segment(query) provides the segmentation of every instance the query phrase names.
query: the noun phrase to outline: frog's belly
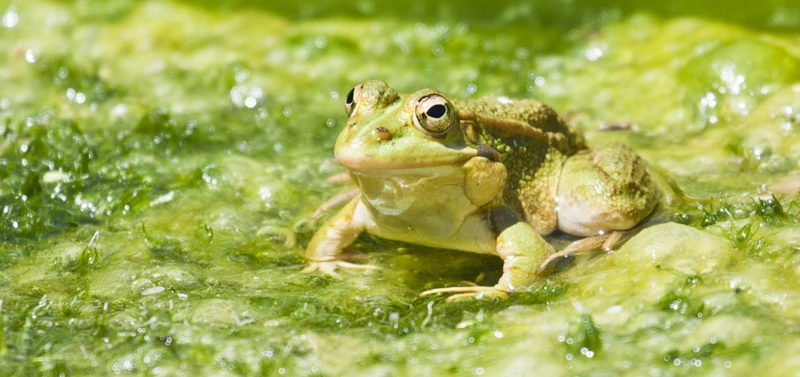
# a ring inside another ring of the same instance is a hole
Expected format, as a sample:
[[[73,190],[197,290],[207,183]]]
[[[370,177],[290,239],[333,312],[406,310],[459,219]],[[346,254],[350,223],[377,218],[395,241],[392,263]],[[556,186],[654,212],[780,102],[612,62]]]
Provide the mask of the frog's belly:
[[[361,189],[363,201],[370,214],[371,220],[367,225],[367,231],[381,237],[434,247],[446,248],[481,253],[494,253],[495,247],[494,235],[480,208],[469,200],[465,193],[464,184],[464,174],[460,166],[445,166],[441,167],[382,171],[374,174],[356,172],[352,173]]]

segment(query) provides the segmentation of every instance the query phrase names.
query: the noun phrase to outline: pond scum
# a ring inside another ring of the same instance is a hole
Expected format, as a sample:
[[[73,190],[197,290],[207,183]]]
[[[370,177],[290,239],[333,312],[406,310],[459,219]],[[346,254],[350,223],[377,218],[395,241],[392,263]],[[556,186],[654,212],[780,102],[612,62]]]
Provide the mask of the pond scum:
[[[50,376],[471,375],[652,375],[792,375],[800,369],[800,198],[800,122],[800,13],[787,2],[698,4],[676,4],[669,10],[645,3],[623,6],[587,1],[477,3],[469,7],[413,1],[401,4],[379,2],[264,5],[254,1],[214,2],[0,0],[0,261],[0,374],[4,376]],[[499,279],[502,264],[499,258],[420,247],[364,235],[356,242],[354,259],[383,267],[375,273],[344,273],[344,280],[302,273],[304,247],[321,222],[309,218],[315,208],[342,188],[325,180],[343,170],[331,160],[334,140],[344,121],[343,96],[356,82],[382,78],[402,92],[432,86],[454,97],[472,98],[490,94],[536,98],[549,104],[584,131],[591,145],[623,141],[667,173],[686,194],[684,201],[610,255],[585,255],[562,264],[554,275],[504,300],[469,300],[445,303],[443,297],[418,297],[422,290],[483,278],[488,285]],[[602,132],[601,125],[630,124],[629,131]]]

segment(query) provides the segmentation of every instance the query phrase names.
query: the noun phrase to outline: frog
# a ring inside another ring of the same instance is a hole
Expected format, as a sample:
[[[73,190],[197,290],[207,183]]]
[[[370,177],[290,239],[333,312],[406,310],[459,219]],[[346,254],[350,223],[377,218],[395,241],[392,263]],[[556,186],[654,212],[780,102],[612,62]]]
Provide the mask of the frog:
[[[316,271],[336,277],[339,269],[372,269],[376,266],[346,262],[343,251],[364,232],[382,238],[436,248],[495,255],[503,260],[502,276],[494,286],[472,284],[426,290],[420,295],[449,294],[449,299],[504,297],[546,278],[545,265],[555,257],[587,249],[612,247],[623,231],[631,229],[652,214],[664,196],[663,187],[642,157],[623,143],[613,143],[589,149],[579,128],[566,122],[550,107],[533,99],[513,99],[502,96],[490,96],[473,99],[450,98],[437,89],[421,89],[409,94],[400,94],[384,81],[370,80],[353,87],[344,101],[348,120],[335,141],[334,156],[358,187],[351,200],[316,231],[306,248],[307,273]],[[554,232],[575,236],[579,239],[560,252],[543,238]]]

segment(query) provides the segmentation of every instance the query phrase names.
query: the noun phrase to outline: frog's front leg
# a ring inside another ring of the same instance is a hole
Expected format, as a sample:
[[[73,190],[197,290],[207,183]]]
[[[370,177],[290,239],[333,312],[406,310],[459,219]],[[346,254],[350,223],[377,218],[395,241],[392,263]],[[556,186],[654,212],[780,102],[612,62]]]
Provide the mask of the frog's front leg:
[[[332,218],[327,221],[314,235],[306,251],[306,259],[309,264],[303,271],[308,272],[319,271],[339,279],[336,269],[340,268],[357,269],[375,269],[375,266],[353,264],[340,260],[344,248],[353,243],[365,228],[371,218],[359,196],[353,199]]]
[[[493,287],[475,286],[439,288],[422,292],[422,296],[440,293],[456,293],[447,299],[448,302],[456,299],[470,297],[482,298],[487,297],[504,297],[518,289],[530,286],[538,279],[539,264],[555,251],[528,223],[517,221],[501,231],[496,240],[496,252],[504,260],[503,274],[497,284]],[[509,212],[505,209],[498,209],[493,217],[497,218],[497,212],[501,213],[500,217],[507,217]]]

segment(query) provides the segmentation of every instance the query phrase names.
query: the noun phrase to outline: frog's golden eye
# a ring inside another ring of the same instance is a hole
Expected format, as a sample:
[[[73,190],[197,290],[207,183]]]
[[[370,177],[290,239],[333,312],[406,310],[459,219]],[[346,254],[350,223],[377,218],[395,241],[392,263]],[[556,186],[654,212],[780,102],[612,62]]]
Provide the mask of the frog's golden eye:
[[[454,122],[455,118],[454,114],[446,99],[442,96],[437,94],[431,94],[420,99],[416,107],[416,123],[424,130],[428,132],[433,136],[438,136],[443,134],[450,129]]]
[[[362,88],[362,84],[360,84],[353,88],[348,92],[345,103],[345,109],[348,116],[351,116],[355,107],[357,99],[358,99]]]

